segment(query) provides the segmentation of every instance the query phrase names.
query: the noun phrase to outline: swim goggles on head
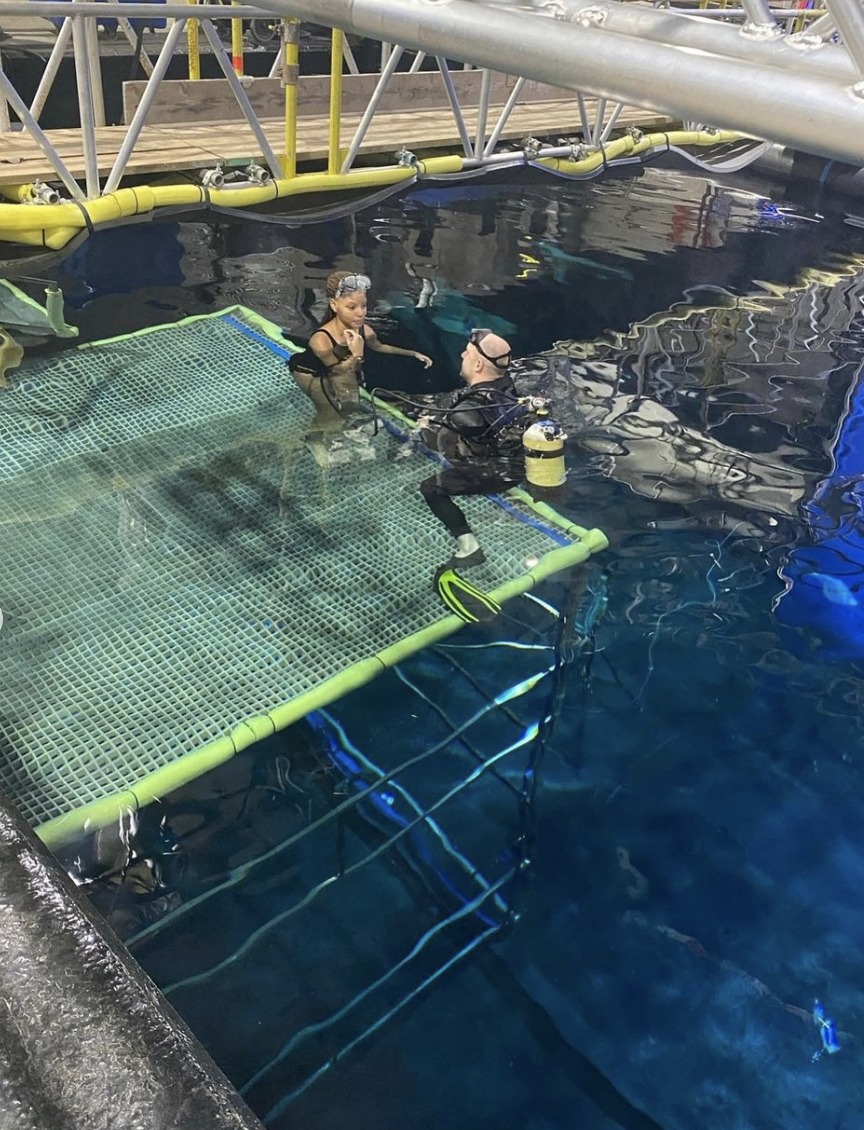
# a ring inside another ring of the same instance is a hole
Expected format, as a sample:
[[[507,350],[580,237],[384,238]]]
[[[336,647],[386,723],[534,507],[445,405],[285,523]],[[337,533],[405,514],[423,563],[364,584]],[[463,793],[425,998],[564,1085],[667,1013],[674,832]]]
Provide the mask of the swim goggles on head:
[[[346,293],[365,292],[369,290],[371,286],[371,281],[369,277],[362,274],[351,274],[342,278],[337,285],[334,298],[342,298]]]
[[[475,328],[470,332],[469,341],[483,358],[497,368],[503,370],[508,369],[511,359],[512,351],[508,349],[506,352],[496,356],[491,356],[482,349],[481,342],[488,336],[495,332],[488,328]]]

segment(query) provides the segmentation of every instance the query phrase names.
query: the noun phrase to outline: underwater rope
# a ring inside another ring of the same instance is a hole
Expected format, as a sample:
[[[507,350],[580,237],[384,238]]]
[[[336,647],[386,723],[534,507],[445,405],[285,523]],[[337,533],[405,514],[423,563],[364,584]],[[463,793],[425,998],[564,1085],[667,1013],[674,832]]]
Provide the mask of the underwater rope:
[[[529,725],[518,740],[494,754],[474,770],[461,782],[449,790],[429,807],[424,814],[407,823],[386,842],[348,867],[322,881],[313,888],[297,903],[270,919],[255,930],[231,953],[214,965],[199,973],[186,977],[163,988],[163,992],[166,996],[181,989],[204,983],[250,952],[263,937],[311,903],[323,890],[356,872],[382,855],[431,815],[472,784],[494,765],[517,750],[534,741],[538,730],[538,723]],[[324,817],[298,835],[307,834],[314,827],[324,822]],[[374,791],[374,787],[357,795],[362,798]],[[347,807],[349,802],[329,814],[331,818],[339,811]]]
[[[438,752],[493,710],[514,699],[530,692],[551,671],[552,667],[542,670],[502,692],[491,702],[478,709],[451,734],[425,751],[406,760],[365,789],[280,843],[231,870],[225,880],[180,906],[173,909],[160,919],[125,940],[127,946],[138,944],[161,932],[179,917],[203,904],[216,895],[235,886],[245,879],[260,865],[279,855],[307,835],[340,818],[346,812],[400,773],[421,763]]]

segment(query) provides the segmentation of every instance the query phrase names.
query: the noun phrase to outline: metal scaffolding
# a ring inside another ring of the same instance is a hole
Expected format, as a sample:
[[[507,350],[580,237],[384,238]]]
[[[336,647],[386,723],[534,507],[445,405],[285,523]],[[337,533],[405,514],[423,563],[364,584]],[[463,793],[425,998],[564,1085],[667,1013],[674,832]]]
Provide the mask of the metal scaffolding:
[[[223,45],[212,22],[224,14],[223,5],[176,3],[160,5],[159,14],[173,20],[156,61],[140,56],[149,76],[116,157],[99,163],[105,116],[95,25],[109,14],[125,21],[153,16],[151,4],[6,0],[4,12],[63,19],[57,42],[29,107],[0,65],[0,149],[5,132],[19,129],[30,136],[50,163],[52,181],[66,197],[82,204],[117,194],[172,60],[186,31],[190,43],[189,78],[200,78],[199,46],[210,49],[251,133],[247,186],[277,182],[270,200],[289,194],[285,181],[297,179],[298,19],[310,19],[332,25],[327,187],[346,187],[370,127],[389,94],[398,68],[415,75],[427,58],[435,60],[464,155],[441,172],[462,172],[513,160],[569,159],[568,174],[582,175],[573,165],[596,154],[604,167],[631,152],[609,152],[610,142],[624,134],[619,121],[625,106],[663,114],[691,131],[722,128],[857,166],[864,163],[864,15],[860,0],[826,0],[827,9],[800,10],[792,1],[742,0],[742,7],[669,8],[616,0],[546,0],[531,7],[467,0],[265,0],[258,6],[231,6],[235,33],[244,19],[282,17],[282,42],[271,73],[280,77],[284,91],[284,127],[277,142],[265,132],[248,94],[253,80],[243,77],[243,56],[235,34],[231,51]],[[582,136],[540,143],[531,138],[502,152],[501,136],[530,78],[574,95]],[[38,122],[68,42],[74,49],[82,156],[75,170]],[[341,147],[343,70],[357,71],[345,32],[381,40],[380,76],[346,150]],[[450,71],[453,59],[482,70],[471,130]],[[58,189],[24,184],[1,189],[5,197],[20,202],[56,202]],[[413,156],[406,148],[381,166],[377,185],[392,184],[392,174],[408,173]],[[493,107],[490,95],[494,72],[518,76],[503,106]],[[221,187],[222,170],[214,167],[201,179],[208,190]],[[47,245],[60,247],[79,220],[74,216],[55,223],[68,234]],[[43,242],[37,231],[20,242]],[[0,223],[2,237],[18,225]],[[231,189],[243,188],[235,171]],[[103,216],[88,215],[94,228]],[[595,99],[591,118],[586,98]]]
[[[606,607],[605,579],[599,568],[572,572],[560,610],[531,595],[524,609],[510,617],[515,639],[495,638],[472,644],[443,644],[393,670],[406,717],[425,717],[443,736],[419,752],[406,750],[395,734],[387,749],[364,750],[336,711],[318,711],[307,718],[321,739],[333,772],[345,783],[335,788],[332,806],[278,843],[232,870],[228,876],[125,939],[146,969],[160,949],[214,913],[231,917],[227,909],[237,897],[247,906],[261,874],[275,868],[290,887],[293,864],[310,852],[324,863],[316,883],[299,887],[297,900],[264,899],[220,949],[220,957],[160,986],[169,999],[184,1002],[221,993],[282,947],[313,936],[317,914],[375,896],[375,914],[399,942],[385,947],[351,977],[335,1008],[304,1022],[297,1012],[277,1042],[268,1039],[249,1057],[254,1069],[239,1090],[268,1123],[278,1118],[294,1101],[458,964],[505,932],[518,917],[536,838],[535,801],[544,760],[562,708],[565,685],[575,680],[586,689],[595,653],[594,630]],[[401,875],[419,912],[403,932],[395,906],[387,905],[388,875]],[[501,649],[507,650],[520,676],[509,685],[492,689]],[[435,692],[444,679],[451,689],[444,707]],[[279,1022],[268,1015],[267,1028]]]

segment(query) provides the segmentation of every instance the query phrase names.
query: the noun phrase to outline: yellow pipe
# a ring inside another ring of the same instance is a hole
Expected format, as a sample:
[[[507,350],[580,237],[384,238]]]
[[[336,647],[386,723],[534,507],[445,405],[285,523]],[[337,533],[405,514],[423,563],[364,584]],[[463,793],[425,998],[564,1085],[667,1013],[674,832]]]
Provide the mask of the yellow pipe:
[[[284,47],[283,68],[283,82],[285,90],[285,143],[282,170],[285,178],[293,178],[296,174],[296,155],[299,61],[299,19],[286,19],[281,22]]]
[[[358,169],[346,174],[328,172],[308,173],[283,177],[265,184],[232,189],[210,189],[208,193],[200,186],[188,183],[168,184],[121,189],[82,205],[67,203],[28,206],[18,203],[0,204],[0,240],[31,246],[62,248],[88,224],[99,226],[113,221],[151,212],[161,207],[212,203],[227,207],[252,207],[277,199],[303,194],[339,190],[360,190],[397,184],[415,177],[414,167],[397,167]],[[742,135],[729,131],[680,131],[646,134],[637,141],[630,134],[612,141],[605,148],[605,162],[622,156],[637,156],[653,149],[665,148],[667,144],[709,146],[738,139]],[[604,154],[595,151],[580,161],[555,158],[540,158],[535,164],[571,175],[593,172],[604,163]],[[421,176],[453,174],[463,170],[463,158],[456,154],[419,161],[415,172]],[[0,193],[9,199],[25,201],[31,190],[31,185],[0,186]]]
[[[235,73],[241,77],[244,73],[244,42],[243,23],[242,19],[231,19],[231,26],[232,50],[232,62]],[[232,6],[239,6],[239,0],[232,0]]]
[[[8,199],[17,203],[24,203],[29,204],[33,202],[33,184],[30,183],[15,185],[0,185],[0,195]]]
[[[333,28],[331,39],[330,113],[329,120],[328,173],[333,176],[340,174],[341,164],[340,144],[341,138],[341,121],[343,54],[344,35],[341,29]]]
[[[598,150],[578,161],[567,158],[538,158],[534,164],[571,175],[577,175],[592,172],[604,164],[622,156],[638,156],[654,148],[666,147],[668,137],[669,144],[703,146],[719,144],[739,139],[741,135],[732,131],[689,131],[680,130],[667,133],[644,134],[637,142],[630,134],[608,143],[602,152]]]
[[[189,80],[200,80],[199,24],[197,19],[188,19],[187,26],[188,70]],[[189,4],[195,6],[198,0],[188,0]]]

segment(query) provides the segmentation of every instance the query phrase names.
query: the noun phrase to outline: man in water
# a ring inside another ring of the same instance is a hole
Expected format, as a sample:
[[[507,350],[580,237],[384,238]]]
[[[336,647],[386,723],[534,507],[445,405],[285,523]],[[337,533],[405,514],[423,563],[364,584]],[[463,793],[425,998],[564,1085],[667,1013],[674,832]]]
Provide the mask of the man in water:
[[[509,369],[512,350],[506,341],[489,329],[474,329],[461,356],[460,376],[468,387],[457,391],[444,407],[427,412],[420,420],[421,437],[426,446],[442,454],[453,466],[441,469],[420,484],[420,491],[431,510],[456,539],[456,551],[448,563],[451,568],[463,568],[483,564],[485,555],[463,512],[453,500],[454,496],[496,493],[520,482],[524,476],[521,442],[521,429],[518,425],[521,408]]]

